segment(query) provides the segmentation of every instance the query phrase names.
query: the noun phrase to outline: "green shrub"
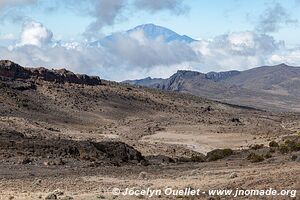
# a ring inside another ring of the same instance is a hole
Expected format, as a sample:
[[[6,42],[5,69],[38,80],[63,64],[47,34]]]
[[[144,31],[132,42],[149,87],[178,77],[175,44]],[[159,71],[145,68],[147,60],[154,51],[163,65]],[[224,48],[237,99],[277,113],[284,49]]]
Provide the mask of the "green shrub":
[[[277,150],[273,147],[270,147],[269,152],[270,153],[275,153],[276,151]]]
[[[210,152],[208,152],[206,157],[207,161],[215,161],[221,159],[222,159],[229,156],[233,154],[233,150],[231,149],[216,149]]]
[[[205,161],[205,157],[200,155],[196,155],[194,153],[191,157],[191,161],[194,162],[204,162]]]
[[[295,140],[290,141],[292,140],[287,140],[285,143],[288,147],[290,151],[300,151],[300,142],[295,139]]]
[[[260,149],[264,147],[264,144],[254,144],[256,145],[252,145],[250,148],[254,150],[256,150]]]
[[[271,158],[272,156],[272,154],[268,152],[269,153],[267,153],[263,156],[267,159]]]
[[[253,153],[252,153],[248,155],[247,159],[251,161],[253,163],[260,162],[264,161],[264,157],[261,155]]]
[[[276,141],[272,141],[269,143],[269,147],[279,147],[279,145]]]
[[[21,107],[25,108],[29,107],[28,100],[19,100],[17,101],[17,105],[19,108],[23,108]]]
[[[294,161],[299,157],[296,155],[292,155],[291,159]]]
[[[285,144],[281,144],[279,147],[279,151],[282,153],[288,153],[289,151],[289,149],[287,145]]]

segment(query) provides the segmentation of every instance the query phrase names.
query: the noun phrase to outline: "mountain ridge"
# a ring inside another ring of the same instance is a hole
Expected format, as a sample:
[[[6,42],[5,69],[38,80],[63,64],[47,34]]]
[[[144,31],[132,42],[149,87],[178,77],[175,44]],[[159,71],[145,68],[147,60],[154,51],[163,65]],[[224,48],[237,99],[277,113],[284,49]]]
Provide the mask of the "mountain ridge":
[[[50,70],[43,67],[35,68],[25,68],[11,61],[7,60],[0,60],[0,79],[9,79],[13,80],[20,79],[26,80],[27,79],[41,79],[47,81],[61,83],[67,83],[65,82],[78,84],[95,85],[100,85],[101,81],[99,77],[97,76],[90,76],[83,74],[75,74],[72,72],[65,69],[54,69]]]
[[[179,70],[174,74],[168,78],[164,79],[155,78],[155,79],[148,78],[146,82],[144,79],[129,81],[124,81],[124,83],[143,86],[165,90],[189,93],[195,95],[212,99],[240,105],[250,106],[262,109],[288,110],[293,111],[295,110],[300,111],[300,106],[298,102],[300,102],[300,67],[294,67],[282,63],[282,64],[271,66],[263,66],[242,71],[233,70],[222,72],[214,72],[204,73],[193,71],[183,70]]]

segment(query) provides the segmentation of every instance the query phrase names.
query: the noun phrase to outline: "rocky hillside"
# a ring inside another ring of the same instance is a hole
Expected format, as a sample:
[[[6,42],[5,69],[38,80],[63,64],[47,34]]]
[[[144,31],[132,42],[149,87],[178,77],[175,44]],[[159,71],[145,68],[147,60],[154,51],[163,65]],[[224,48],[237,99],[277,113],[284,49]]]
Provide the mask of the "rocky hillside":
[[[52,139],[79,140],[91,140],[95,142],[108,141],[124,142],[132,146],[144,155],[166,155],[171,157],[190,156],[193,152],[189,146],[181,143],[167,141],[163,143],[159,142],[152,142],[150,136],[160,133],[168,134],[168,130],[181,129],[185,127],[194,134],[198,135],[210,133],[215,138],[219,133],[226,134],[243,134],[247,133],[251,138],[257,135],[270,137],[290,133],[280,125],[289,118],[285,115],[280,115],[261,111],[250,108],[221,103],[187,94],[183,94],[175,92],[165,92],[147,88],[143,88],[101,80],[101,85],[99,78],[83,78],[70,72],[65,73],[55,70],[45,70],[39,74],[39,69],[32,69],[24,68],[9,61],[2,61],[1,67],[0,92],[0,132],[21,133],[24,138],[43,138],[48,141]],[[181,71],[182,77],[198,77],[197,73]],[[172,87],[178,80],[178,76],[168,84]]]
[[[175,91],[187,93],[229,103],[253,107],[263,109],[281,111],[300,111],[300,68],[296,67],[288,66],[284,64],[273,66],[268,66],[260,67],[244,71],[212,72],[205,74],[199,72],[189,71],[179,71],[167,79],[153,79],[149,78],[131,81],[124,81],[126,83],[171,91]]]

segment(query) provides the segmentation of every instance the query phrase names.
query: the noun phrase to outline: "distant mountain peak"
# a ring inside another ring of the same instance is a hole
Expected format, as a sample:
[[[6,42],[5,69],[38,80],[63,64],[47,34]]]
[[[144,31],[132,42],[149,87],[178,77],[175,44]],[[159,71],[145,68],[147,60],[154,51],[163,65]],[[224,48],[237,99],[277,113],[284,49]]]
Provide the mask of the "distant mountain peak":
[[[123,32],[114,33],[105,37],[100,40],[95,41],[90,43],[89,45],[92,46],[99,46],[104,45],[104,46],[108,43],[106,42],[111,42],[115,40],[120,33],[121,35],[125,36],[138,31],[143,31],[145,37],[151,40],[154,40],[158,38],[164,39],[162,40],[167,43],[175,41],[177,41],[185,43],[191,43],[198,40],[196,40],[186,35],[181,35],[169,29],[162,26],[156,25],[152,23],[147,23],[149,24],[145,24],[139,25],[133,28]]]
[[[147,23],[149,24],[145,24],[139,25],[134,28],[127,31],[127,33],[130,33],[136,31],[141,30],[144,32],[145,36],[151,39],[155,39],[159,37],[161,37],[166,41],[164,42],[180,41],[190,43],[194,41],[197,41],[192,38],[185,35],[180,35],[177,33],[169,29],[152,23]]]
[[[276,66],[286,67],[288,67],[290,66],[284,63],[281,63]]]

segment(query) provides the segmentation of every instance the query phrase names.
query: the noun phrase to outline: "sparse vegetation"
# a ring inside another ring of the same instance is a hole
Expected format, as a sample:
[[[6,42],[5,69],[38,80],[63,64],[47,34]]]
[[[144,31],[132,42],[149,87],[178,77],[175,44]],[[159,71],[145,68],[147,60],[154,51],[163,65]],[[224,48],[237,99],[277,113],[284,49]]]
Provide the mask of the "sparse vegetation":
[[[298,170],[299,152],[291,152],[299,150],[299,137],[280,126],[281,122],[276,114],[268,111],[253,110],[203,99],[189,95],[134,87],[130,88],[121,84],[103,81],[103,85],[95,86],[72,84],[62,84],[38,80],[37,90],[20,91],[8,86],[0,89],[0,152],[0,174],[17,181],[21,180],[27,192],[35,190],[59,181],[58,188],[69,184],[69,182],[78,184],[71,195],[80,198],[77,190],[91,192],[92,198],[108,199],[121,198],[104,192],[98,193],[98,188],[93,186],[92,182],[100,181],[105,189],[113,186],[123,188],[125,182],[131,187],[145,187],[136,183],[135,179],[151,188],[176,187],[176,182],[185,182],[197,188],[216,186],[223,188],[228,187],[228,178],[233,186],[242,182],[246,185],[258,184],[261,188],[267,183],[274,187],[289,181],[296,183]],[[207,151],[210,147],[219,148],[223,146],[240,149],[216,149],[205,155],[194,151]],[[287,128],[292,128],[293,121],[297,117],[286,115]],[[0,179],[0,185],[20,186],[19,182],[6,185],[7,178]],[[287,142],[279,141],[278,135],[283,135]],[[41,179],[36,184],[32,184],[33,177]],[[280,179],[280,182],[264,182],[268,179],[275,180]],[[287,155],[280,155],[280,144],[283,150]],[[43,192],[40,199],[44,199],[46,194]],[[259,143],[250,148],[249,144],[254,143]],[[203,177],[211,181],[200,181]],[[7,84],[14,86],[14,80]],[[184,195],[182,199],[190,199]],[[250,161],[256,164],[249,165]]]

